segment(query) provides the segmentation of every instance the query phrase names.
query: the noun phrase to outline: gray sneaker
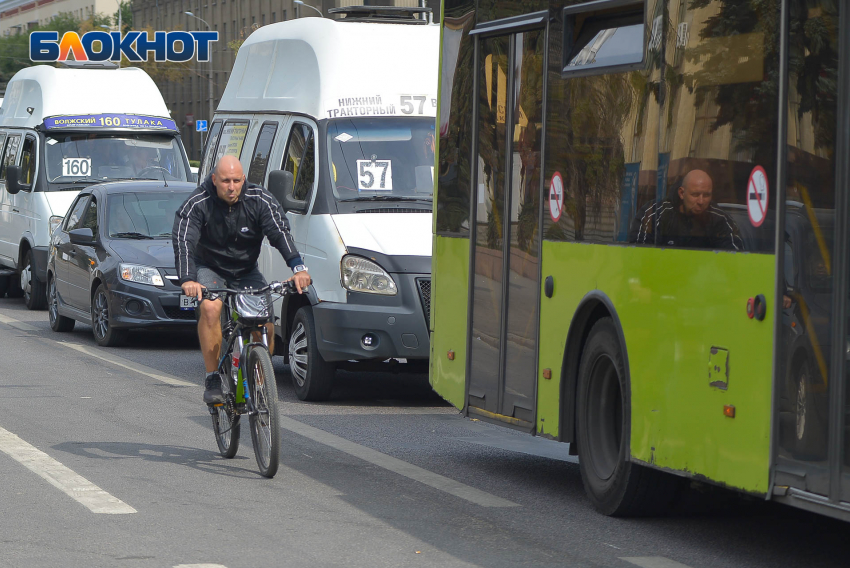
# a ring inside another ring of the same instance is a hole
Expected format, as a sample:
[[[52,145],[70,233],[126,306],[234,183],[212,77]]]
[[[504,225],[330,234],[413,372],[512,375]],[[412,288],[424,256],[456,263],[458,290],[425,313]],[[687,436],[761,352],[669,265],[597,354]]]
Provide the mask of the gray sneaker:
[[[221,387],[221,379],[218,372],[207,374],[205,381],[205,389],[203,397],[203,401],[207,404],[215,404],[224,402],[224,398]]]

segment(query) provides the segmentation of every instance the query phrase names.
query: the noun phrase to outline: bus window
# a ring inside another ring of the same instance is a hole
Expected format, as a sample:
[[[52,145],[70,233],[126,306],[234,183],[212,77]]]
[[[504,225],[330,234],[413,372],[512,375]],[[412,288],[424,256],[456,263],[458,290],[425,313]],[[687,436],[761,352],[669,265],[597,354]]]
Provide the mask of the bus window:
[[[641,2],[622,11],[601,15],[593,13],[569,13],[569,8],[565,10],[563,68],[564,74],[595,70],[599,72],[610,72],[614,66],[624,69],[631,65],[642,64],[644,52],[644,16]]]

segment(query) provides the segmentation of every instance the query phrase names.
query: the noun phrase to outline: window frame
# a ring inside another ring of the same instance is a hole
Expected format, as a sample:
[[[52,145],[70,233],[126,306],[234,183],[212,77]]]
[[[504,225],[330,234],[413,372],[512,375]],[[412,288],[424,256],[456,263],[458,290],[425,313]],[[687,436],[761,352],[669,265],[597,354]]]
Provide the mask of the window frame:
[[[295,128],[302,125],[308,129],[313,142],[314,177],[309,191],[303,200],[295,199],[294,192],[300,178],[301,169],[299,163],[299,172],[293,181],[292,192],[293,190],[293,200],[303,203],[310,203],[316,188],[319,173],[317,167],[318,163],[316,143],[317,137],[316,129],[310,123],[296,119],[292,122],[284,149],[280,170],[286,171],[287,160],[289,156],[289,150]],[[310,142],[309,140],[305,140],[304,151],[301,156],[301,162],[306,157]]]
[[[255,142],[251,158],[248,167],[248,174],[245,179],[250,183],[255,183],[262,186],[264,185],[274,147],[275,140],[280,124],[277,120],[267,120],[261,124]],[[274,127],[271,133],[271,141],[268,148],[268,154],[266,158],[266,162],[260,177],[260,181],[251,181],[251,174],[257,154],[257,150],[263,135],[263,131],[268,126]]]
[[[7,136],[2,151],[0,154],[0,181],[6,182],[6,155],[12,140],[14,139],[18,140],[18,145],[16,149],[16,153],[10,165],[16,165],[19,153],[20,153],[20,139],[23,135],[22,133],[10,132]]]
[[[85,228],[82,223],[86,220],[91,208],[92,204],[94,204],[95,228],[91,230],[96,240],[98,237],[100,226],[100,222],[98,207],[98,202],[96,196],[92,194],[89,200],[84,207],[84,211],[78,222],[78,228]]]
[[[21,184],[21,191],[31,192],[34,190],[38,175],[39,167],[38,138],[31,134],[26,134],[20,147],[18,158],[17,157],[18,164],[22,166],[23,154],[25,146],[29,140],[32,144],[33,159],[32,163],[33,177],[29,184]]]
[[[82,219],[87,203],[92,194],[84,194],[78,196],[69,209],[67,214],[63,220],[61,227],[61,229],[65,234],[77,227],[68,227],[75,208],[80,202],[84,201],[83,212],[74,225],[78,225]]]
[[[648,9],[646,0],[596,0],[589,2],[565,7],[561,10],[562,28],[561,77],[567,78],[619,73],[645,69],[648,61],[648,48],[647,27]],[[611,21],[613,27],[625,27],[617,24],[637,15],[639,6],[642,13],[643,34],[641,60],[637,62],[574,68],[568,66],[576,42],[572,42],[569,37],[573,24],[573,20],[578,16],[585,16],[585,21],[589,20],[591,25],[598,28],[595,33],[608,28],[604,27],[605,22]],[[618,10],[612,13],[596,14],[610,10]]]
[[[206,145],[203,151],[201,167],[199,168],[198,177],[198,184],[202,183],[212,166],[208,163],[210,157],[209,152],[211,148],[216,148],[223,129],[223,121],[219,119],[214,120],[210,126],[210,132],[207,138]],[[217,131],[214,130],[218,127]]]

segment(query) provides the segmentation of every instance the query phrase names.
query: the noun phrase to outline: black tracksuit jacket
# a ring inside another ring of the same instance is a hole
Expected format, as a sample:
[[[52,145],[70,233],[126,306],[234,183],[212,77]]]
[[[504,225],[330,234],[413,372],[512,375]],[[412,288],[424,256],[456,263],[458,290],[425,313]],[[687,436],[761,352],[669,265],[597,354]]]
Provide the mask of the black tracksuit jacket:
[[[240,277],[256,268],[264,236],[278,249],[290,267],[303,263],[291,236],[288,220],[276,199],[264,188],[245,182],[236,205],[229,206],[219,198],[210,175],[204,181],[177,210],[173,227],[172,238],[180,284],[189,281],[197,281],[197,262],[226,277]]]

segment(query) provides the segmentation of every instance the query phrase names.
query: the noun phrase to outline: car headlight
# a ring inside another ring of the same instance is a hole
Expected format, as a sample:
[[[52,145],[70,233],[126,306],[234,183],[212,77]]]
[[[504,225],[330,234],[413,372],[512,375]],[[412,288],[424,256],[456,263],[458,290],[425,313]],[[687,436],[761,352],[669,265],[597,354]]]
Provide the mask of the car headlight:
[[[397,287],[391,276],[376,263],[360,256],[347,255],[342,258],[341,269],[343,286],[349,291],[372,293],[384,295],[397,295]]]
[[[164,286],[163,278],[157,268],[130,264],[121,263],[119,266],[119,272],[122,279],[127,281],[158,286]]]
[[[51,237],[54,232],[63,221],[64,217],[60,216],[51,216],[49,219],[49,230]]]

